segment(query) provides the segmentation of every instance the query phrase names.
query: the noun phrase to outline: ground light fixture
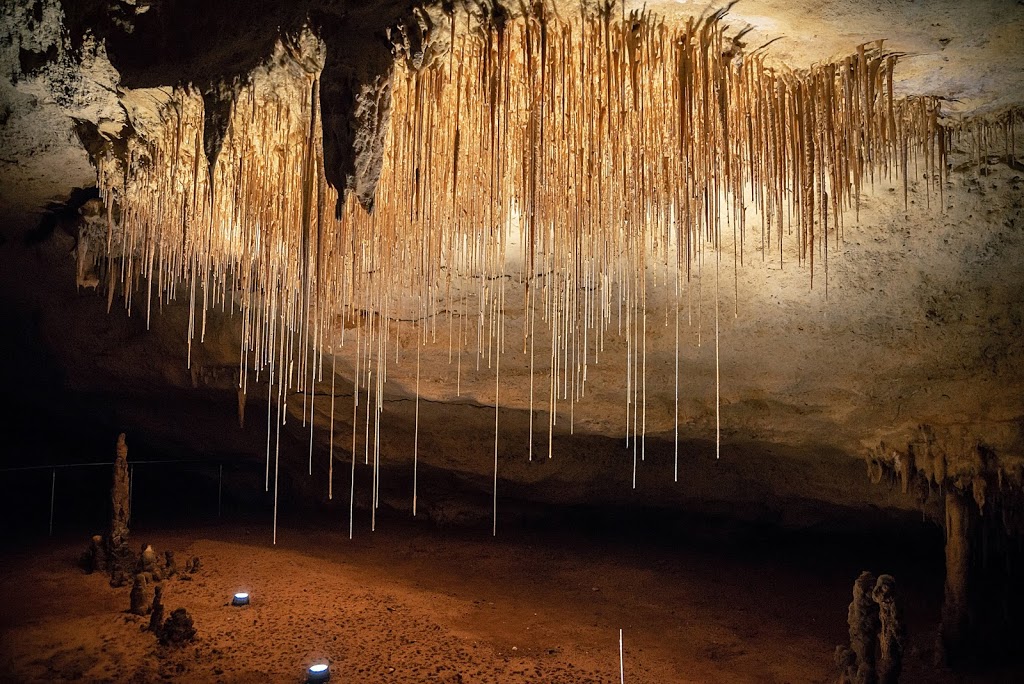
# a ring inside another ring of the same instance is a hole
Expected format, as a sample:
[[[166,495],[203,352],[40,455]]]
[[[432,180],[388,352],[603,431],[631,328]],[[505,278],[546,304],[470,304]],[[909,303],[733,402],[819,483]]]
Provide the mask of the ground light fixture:
[[[234,606],[244,606],[249,605],[250,601],[248,592],[238,592],[233,595],[231,603]]]
[[[328,682],[330,679],[330,672],[328,663],[324,662],[321,662],[310,665],[307,670],[307,682]]]

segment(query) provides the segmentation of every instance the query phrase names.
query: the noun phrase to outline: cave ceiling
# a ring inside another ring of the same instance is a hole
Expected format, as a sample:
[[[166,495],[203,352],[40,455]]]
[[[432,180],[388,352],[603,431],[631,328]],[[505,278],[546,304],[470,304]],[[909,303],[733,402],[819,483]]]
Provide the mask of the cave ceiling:
[[[494,147],[494,125],[445,137],[453,119],[431,105],[458,91],[438,84],[484,63],[467,55],[457,11],[405,2],[38,2],[8,3],[0,15],[2,183],[0,209],[5,219],[2,287],[13,308],[32,310],[72,389],[135,397],[121,415],[167,440],[187,442],[137,400],[171,390],[233,399],[241,383],[250,423],[266,419],[268,398],[288,396],[271,410],[296,445],[313,444],[321,463],[378,450],[390,468],[408,469],[415,454],[429,466],[460,473],[488,488],[497,452],[509,488],[551,501],[627,500],[637,471],[652,500],[750,503],[819,500],[843,507],[913,505],[869,484],[863,458],[908,453],[911,442],[939,442],[951,464],[1019,479],[1024,438],[1024,221],[1021,156],[1024,83],[1024,6],[1011,1],[957,2],[742,0],[721,13],[717,65],[761,60],[767,69],[803,74],[880,49],[877,70],[891,69],[891,102],[927,102],[916,116],[891,121],[911,139],[905,178],[896,138],[877,133],[892,162],[872,158],[838,216],[810,218],[812,262],[800,253],[800,221],[782,264],[764,243],[762,222],[751,218],[741,265],[734,232],[712,228],[709,251],[668,265],[669,243],[627,263],[645,285],[625,296],[620,283],[602,304],[569,303],[569,292],[598,290],[594,280],[581,280],[536,305],[537,290],[493,265],[448,283],[431,310],[402,287],[415,280],[394,271],[387,287],[364,290],[367,300],[324,308],[316,325],[298,332],[287,353],[269,331],[284,313],[239,321],[240,303],[224,283],[199,289],[236,312],[235,318],[196,303],[185,279],[152,296],[119,281],[133,241],[129,218],[160,223],[146,213],[176,191],[159,179],[191,177],[189,226],[211,221],[220,186],[235,189],[225,217],[279,195],[292,198],[301,250],[298,306],[310,307],[309,279],[327,253],[308,248],[313,225],[329,225],[331,254],[373,242],[412,203],[443,231],[455,215],[481,212],[489,194],[467,179],[461,195],[450,187],[442,147],[469,169],[489,155],[495,189],[508,177],[520,221],[530,185],[516,169],[541,167],[527,155]],[[243,168],[245,132],[277,128],[294,161],[292,173],[218,186],[214,170]],[[672,32],[715,15],[704,3],[677,1],[615,5],[615,22],[649,11],[645,26]],[[99,185],[107,205],[87,204],[40,238],[38,226],[47,203],[66,202],[72,189]],[[585,393],[578,358],[593,338],[555,346],[556,321],[576,325],[573,309],[601,336],[600,360],[586,365]],[[311,344],[319,350],[284,375],[310,377],[267,391],[270,360]],[[557,2],[541,10],[552,26],[581,21],[579,3]],[[513,24],[521,10],[473,4],[468,15]],[[575,207],[597,195],[581,164],[571,176]],[[511,60],[496,76],[530,81],[531,65]],[[232,433],[209,426],[202,438],[230,452]],[[629,125],[670,139],[650,111]],[[109,256],[114,222],[119,226],[118,283]],[[838,174],[824,187],[809,196],[837,202]],[[440,233],[419,221],[417,245]],[[484,84],[466,98],[511,90]],[[652,109],[671,102],[667,90],[649,98]],[[508,101],[499,110],[512,122],[520,111]],[[239,364],[240,347],[263,358]],[[548,144],[552,162],[570,157]],[[941,136],[942,154],[924,152]],[[520,239],[509,252],[531,254]],[[540,339],[543,359],[528,343]],[[254,201],[237,199],[244,186]]]

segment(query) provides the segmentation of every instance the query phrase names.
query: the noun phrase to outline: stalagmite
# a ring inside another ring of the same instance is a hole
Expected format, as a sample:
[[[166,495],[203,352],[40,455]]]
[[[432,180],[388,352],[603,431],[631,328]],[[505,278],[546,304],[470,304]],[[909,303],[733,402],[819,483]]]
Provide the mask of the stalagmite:
[[[624,663],[623,640],[623,632],[621,628],[619,631],[619,648],[620,680],[620,684],[624,684]]]
[[[107,572],[109,569],[109,560],[105,541],[101,535],[93,535],[90,540],[90,546],[84,553],[82,559],[82,564],[87,573],[102,572]]]
[[[152,575],[158,571],[157,566],[157,556],[151,544],[143,544],[139,559],[139,571]]]
[[[850,642],[848,648],[841,646],[837,649],[836,656],[837,664],[840,668],[840,681],[846,684],[877,684],[876,665],[877,659],[876,654],[879,629],[879,607],[872,595],[876,585],[876,577],[871,573],[865,570],[857,578],[853,587],[853,597],[848,610],[848,621]]]
[[[169,578],[178,574],[178,570],[174,552],[168,549],[164,554],[164,560],[162,573],[165,578]]]
[[[111,547],[115,549],[122,546],[126,543],[129,532],[129,526],[131,502],[130,497],[130,476],[127,461],[128,452],[125,433],[121,433],[118,437],[113,474],[113,481],[111,493],[112,511],[110,534],[108,538]]]
[[[879,651],[877,671],[879,684],[897,684],[902,670],[905,636],[905,626],[895,580],[891,575],[884,574],[879,576],[871,596],[878,606],[879,626],[878,643]]]
[[[177,608],[172,612],[163,625],[160,636],[160,643],[169,646],[182,646],[195,640],[196,632],[192,618],[184,608]]]
[[[137,615],[148,615],[152,609],[154,592],[152,576],[147,573],[138,573],[135,577],[133,585],[130,594],[130,612]]]
[[[149,630],[155,634],[159,640],[162,634],[164,619],[164,607],[162,601],[163,585],[157,584],[154,589],[154,595],[151,610],[149,626]]]

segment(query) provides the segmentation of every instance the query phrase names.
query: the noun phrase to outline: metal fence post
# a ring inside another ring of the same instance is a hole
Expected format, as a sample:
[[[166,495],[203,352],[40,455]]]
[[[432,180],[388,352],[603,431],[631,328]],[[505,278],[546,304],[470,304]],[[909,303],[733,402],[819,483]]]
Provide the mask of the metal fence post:
[[[56,468],[52,468],[51,489],[50,510],[49,525],[49,536],[52,536],[53,532],[54,510],[55,490]]]

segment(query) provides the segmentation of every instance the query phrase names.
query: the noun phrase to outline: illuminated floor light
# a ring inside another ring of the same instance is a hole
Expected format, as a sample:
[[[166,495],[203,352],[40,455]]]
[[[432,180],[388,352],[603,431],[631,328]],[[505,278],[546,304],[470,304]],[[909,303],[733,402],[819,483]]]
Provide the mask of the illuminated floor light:
[[[330,678],[329,664],[325,663],[318,663],[310,666],[307,671],[307,682],[328,682]]]
[[[239,592],[234,594],[231,603],[234,606],[244,606],[249,605],[250,601],[248,592]]]

